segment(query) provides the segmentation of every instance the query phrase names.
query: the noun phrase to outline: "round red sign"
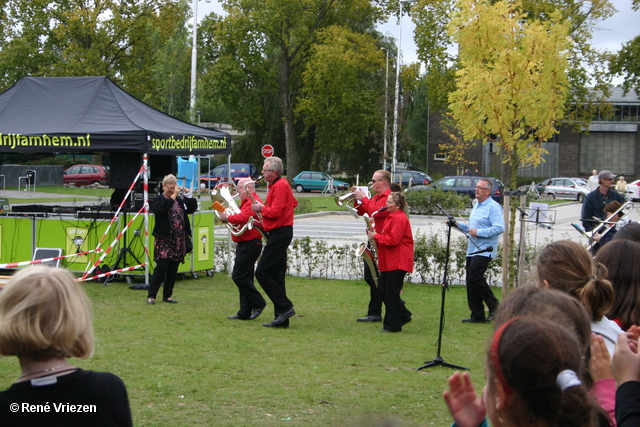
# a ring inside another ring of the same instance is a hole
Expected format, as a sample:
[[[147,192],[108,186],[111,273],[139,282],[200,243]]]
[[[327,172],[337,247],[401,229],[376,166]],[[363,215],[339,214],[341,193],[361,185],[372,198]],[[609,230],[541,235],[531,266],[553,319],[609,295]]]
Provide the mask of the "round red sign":
[[[263,157],[268,158],[273,156],[274,154],[274,149],[272,145],[267,144],[263,146],[261,151],[263,156]]]

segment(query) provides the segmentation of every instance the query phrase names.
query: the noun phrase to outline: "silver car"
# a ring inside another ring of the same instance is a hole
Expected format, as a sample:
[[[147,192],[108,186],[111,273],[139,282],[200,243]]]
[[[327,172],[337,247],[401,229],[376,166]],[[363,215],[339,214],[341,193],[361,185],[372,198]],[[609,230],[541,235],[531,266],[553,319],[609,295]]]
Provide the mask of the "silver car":
[[[576,200],[581,203],[589,192],[587,188],[587,181],[583,178],[576,178],[561,177],[557,178],[552,178],[539,184],[544,187],[543,194],[550,196],[554,199]]]

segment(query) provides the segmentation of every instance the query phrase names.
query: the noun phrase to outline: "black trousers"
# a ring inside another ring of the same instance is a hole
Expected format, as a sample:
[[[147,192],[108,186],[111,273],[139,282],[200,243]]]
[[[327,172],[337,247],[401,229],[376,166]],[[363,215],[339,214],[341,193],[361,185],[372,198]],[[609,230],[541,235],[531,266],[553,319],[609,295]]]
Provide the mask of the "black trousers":
[[[254,286],[254,278],[255,264],[259,256],[262,249],[262,243],[261,238],[249,241],[237,243],[236,250],[235,262],[232,274],[232,278],[239,290],[240,308],[237,314],[239,317],[248,319],[253,310],[265,308],[266,303],[262,295]]]
[[[364,278],[365,282],[369,285],[370,291],[370,300],[369,302],[367,316],[376,316],[380,317],[382,312],[382,299],[379,290],[374,281],[368,264],[364,261]]]
[[[255,276],[260,285],[274,305],[274,314],[276,316],[287,311],[293,307],[292,303],[286,295],[285,280],[287,256],[287,250],[293,236],[293,230],[292,226],[284,226],[269,232],[269,236],[256,270]]]
[[[485,312],[483,303],[487,305],[490,313],[494,313],[499,304],[486,280],[485,275],[487,269],[491,258],[483,256],[472,256],[466,258],[466,284],[468,303],[471,313],[471,318],[478,320],[485,320]]]
[[[381,298],[385,305],[385,316],[383,322],[383,329],[396,332],[403,330],[401,326],[411,320],[412,313],[405,307],[405,303],[400,297],[400,291],[402,290],[404,278],[407,272],[403,270],[388,271],[381,272],[379,279],[379,291]]]
[[[156,261],[156,267],[150,281],[150,287],[148,293],[148,298],[156,298],[159,288],[164,281],[163,292],[163,301],[171,297],[175,283],[177,273],[180,263],[179,261],[172,261],[168,259],[160,259]]]

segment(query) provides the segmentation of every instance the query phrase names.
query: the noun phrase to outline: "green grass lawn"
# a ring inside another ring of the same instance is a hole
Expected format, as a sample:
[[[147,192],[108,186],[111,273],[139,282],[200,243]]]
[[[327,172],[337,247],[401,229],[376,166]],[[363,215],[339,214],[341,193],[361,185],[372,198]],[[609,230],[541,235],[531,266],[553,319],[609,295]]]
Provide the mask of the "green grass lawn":
[[[87,360],[70,360],[84,369],[115,372],[127,385],[135,425],[208,426],[282,426],[315,425],[334,426],[375,425],[371,420],[379,421],[388,417],[401,421],[402,426],[448,426],[452,421],[441,395],[453,370],[439,366],[417,372],[418,367],[436,356],[441,290],[440,286],[408,285],[403,296],[414,319],[398,334],[381,333],[382,324],[356,323],[355,318],[366,315],[369,287],[362,281],[343,281],[287,277],[287,289],[297,312],[288,330],[264,328],[260,324],[271,320],[271,302],[259,319],[252,321],[228,320],[238,309],[237,288],[226,274],[218,272],[215,276],[177,282],[174,295],[180,304],[146,305],[146,291],[129,290],[125,282],[114,282],[104,287],[98,282],[83,285],[93,302],[97,348],[94,356]],[[468,367],[479,388],[483,385],[485,346],[491,330],[491,325],[463,324],[459,320],[468,316],[465,288],[452,286],[446,297],[446,318],[441,355],[448,362]],[[11,356],[0,359],[0,387],[7,388],[19,375],[17,360]]]

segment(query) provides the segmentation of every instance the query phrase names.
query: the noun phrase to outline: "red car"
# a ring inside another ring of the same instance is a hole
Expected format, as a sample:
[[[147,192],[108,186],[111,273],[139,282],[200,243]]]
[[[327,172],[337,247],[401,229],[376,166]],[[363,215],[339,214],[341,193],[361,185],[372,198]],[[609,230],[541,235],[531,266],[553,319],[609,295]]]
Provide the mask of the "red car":
[[[110,177],[110,168],[107,166],[100,165],[78,164],[80,165],[75,165],[65,170],[63,174],[63,180],[64,184],[87,185],[97,183],[103,185],[109,185]]]

